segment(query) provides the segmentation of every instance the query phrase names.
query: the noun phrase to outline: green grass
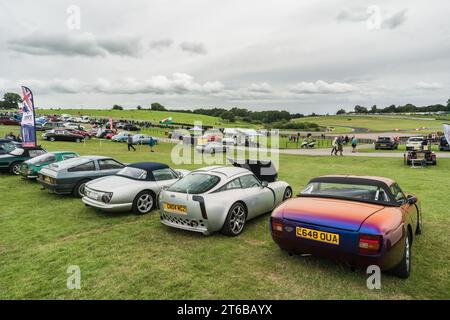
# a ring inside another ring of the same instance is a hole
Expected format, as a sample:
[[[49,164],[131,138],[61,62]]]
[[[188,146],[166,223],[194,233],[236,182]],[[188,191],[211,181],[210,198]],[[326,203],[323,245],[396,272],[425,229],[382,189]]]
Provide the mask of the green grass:
[[[408,117],[396,116],[322,116],[318,117],[306,117],[292,120],[296,122],[311,122],[319,124],[320,126],[331,127],[335,127],[334,133],[343,133],[351,131],[352,128],[365,128],[375,132],[391,132],[396,129],[414,132],[418,129],[420,129],[419,133],[424,133],[436,131],[442,131],[442,125],[446,120],[428,120],[408,119]],[[424,127],[427,129],[422,129]]]
[[[195,121],[200,121],[204,125],[222,127],[247,127],[251,128],[255,127],[254,125],[242,122],[228,123],[219,118],[205,115],[167,111],[136,110],[117,110],[95,109],[40,109],[36,111],[39,114],[69,114],[75,116],[83,115],[95,117],[107,117],[111,116],[116,120],[124,119],[133,120],[151,121],[153,123],[158,123],[163,119],[170,117],[172,117],[173,121],[177,123],[181,123],[194,124]]]
[[[405,190],[417,194],[422,201],[424,225],[424,232],[413,245],[413,271],[409,280],[402,280],[383,274],[381,290],[371,291],[366,288],[366,274],[362,271],[352,272],[346,267],[327,260],[314,257],[290,257],[273,243],[268,228],[268,214],[249,222],[243,234],[238,237],[232,238],[217,234],[208,237],[163,226],[156,211],[144,216],[137,216],[130,213],[108,214],[85,207],[81,201],[67,196],[56,196],[40,190],[37,183],[4,174],[0,175],[0,299],[228,299],[429,299],[450,299],[450,252],[448,244],[450,229],[450,209],[448,205],[448,191],[450,187],[450,160],[442,159],[437,166],[415,171],[404,165],[400,159],[384,158],[321,157],[281,155],[280,160],[280,178],[289,182],[297,193],[314,176],[326,174],[349,174],[382,175],[396,179]],[[150,153],[146,146],[138,146],[137,152],[127,152],[125,144],[106,141],[92,140],[86,143],[54,142],[42,142],[43,146],[51,150],[73,150],[83,154],[102,154],[112,156],[124,162],[143,161],[161,161],[170,163],[171,144],[158,145],[155,153]],[[81,269],[81,290],[68,290],[66,286],[68,265],[78,265]],[[2,135],[11,128],[0,127]],[[189,165],[182,168],[194,168],[200,165]]]

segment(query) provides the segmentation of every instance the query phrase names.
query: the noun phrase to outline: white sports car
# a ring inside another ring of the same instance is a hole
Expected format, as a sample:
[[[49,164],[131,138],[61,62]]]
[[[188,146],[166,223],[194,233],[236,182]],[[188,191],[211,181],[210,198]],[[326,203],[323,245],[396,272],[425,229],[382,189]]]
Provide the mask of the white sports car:
[[[234,161],[233,166],[212,166],[193,171],[160,193],[159,202],[161,222],[168,226],[202,233],[206,235],[216,231],[221,231],[228,236],[237,236],[242,232],[247,221],[260,215],[270,212],[283,201],[292,196],[292,190],[288,183],[281,181],[277,181],[277,173],[271,161],[265,162],[248,160],[239,163]]]
[[[174,170],[165,164],[153,162],[142,162],[128,165],[114,175],[109,176],[97,179],[87,183],[84,188],[82,201],[87,205],[106,211],[116,212],[117,211],[132,211],[137,214],[145,214],[153,210],[157,202],[157,197],[162,189],[171,185],[190,172],[186,170]]]

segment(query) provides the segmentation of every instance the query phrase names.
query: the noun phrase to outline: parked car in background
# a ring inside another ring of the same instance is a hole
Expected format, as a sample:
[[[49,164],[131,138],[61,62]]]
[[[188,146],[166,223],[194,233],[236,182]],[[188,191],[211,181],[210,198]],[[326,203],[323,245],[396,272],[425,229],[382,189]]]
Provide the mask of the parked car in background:
[[[140,129],[139,127],[133,124],[127,123],[122,126],[122,129],[128,131],[139,131]]]
[[[415,137],[409,137],[406,143],[406,149],[407,151],[420,150],[422,149],[422,146],[424,139],[424,138],[419,136]]]
[[[196,170],[187,175],[160,193],[159,202],[161,222],[167,226],[201,233],[207,235],[219,231],[229,236],[237,236],[242,232],[247,221],[263,214],[270,212],[283,201],[292,196],[292,190],[288,183],[283,181],[277,181],[277,171],[270,161],[266,162],[246,160],[242,162],[234,162],[232,166],[212,166]]]
[[[65,128],[63,122],[44,122],[46,123],[36,125],[36,129],[40,131],[45,131],[55,129],[63,129]]]
[[[64,129],[67,131],[71,133],[83,136],[86,139],[92,138],[90,137],[92,136],[90,132],[82,130],[70,129]]]
[[[75,122],[82,123],[90,123],[91,117],[87,116],[83,116],[75,118]]]
[[[20,121],[12,117],[0,117],[0,125],[20,125]]]
[[[142,162],[128,165],[116,174],[106,177],[97,179],[87,183],[84,189],[84,195],[82,201],[87,205],[106,211],[116,212],[117,211],[132,211],[137,214],[145,214],[151,211],[155,208],[158,195],[162,189],[171,185],[176,181],[190,172],[186,170],[174,170],[165,164],[153,162]]]
[[[37,180],[42,186],[45,189],[53,193],[60,194],[71,194],[77,197],[82,197],[85,184],[91,180],[110,175],[115,174],[121,170],[125,165],[118,161],[109,157],[99,156],[82,156],[75,158],[66,160],[50,164],[40,170]]]
[[[47,151],[39,146],[34,148],[30,148],[18,147],[6,154],[0,155],[0,170],[8,170],[11,174],[20,175],[20,166],[22,162],[43,154]]]
[[[20,167],[20,173],[23,178],[29,179],[33,179],[37,178],[40,170],[45,166],[54,162],[58,162],[77,157],[80,155],[76,152],[68,151],[56,151],[52,152],[45,153],[41,155],[28,160],[22,163]]]
[[[450,151],[450,147],[449,143],[446,138],[445,136],[444,136],[440,138],[439,149],[441,151]]]
[[[81,142],[86,138],[82,135],[73,133],[68,130],[54,129],[56,130],[52,130],[45,132],[42,136],[42,138],[49,141],[64,141]]]
[[[152,137],[150,135],[144,134],[136,134],[132,136],[133,142],[133,144],[148,144],[150,140]],[[156,141],[158,140],[156,138],[152,138]]]
[[[127,132],[123,131],[111,137],[111,140],[117,142],[126,142],[128,138],[129,132]]]
[[[71,129],[80,130],[84,131],[85,129],[85,127],[80,125],[80,124],[72,122],[66,122],[65,124],[64,122],[64,127],[67,128]]]
[[[221,142],[208,142],[208,143],[201,145],[197,145],[196,147],[196,151],[202,153],[208,153],[213,154],[218,153],[227,152],[227,146],[222,144]]]
[[[96,135],[97,138],[105,138],[107,134],[111,134],[109,133],[115,134],[116,132],[116,130],[104,129],[98,129]]]
[[[324,176],[312,179],[298,197],[285,201],[273,211],[270,221],[270,228],[273,240],[283,249],[291,253],[312,254],[338,260],[354,266],[366,267],[372,265],[378,266],[383,270],[389,270],[400,278],[408,278],[411,268],[411,247],[417,234],[422,233],[422,219],[420,205],[418,198],[411,194],[405,194],[395,181],[382,177],[350,176]]]
[[[381,136],[383,137],[378,137],[378,138],[375,142],[375,150],[383,149],[387,149],[392,150],[398,149],[398,145],[399,145],[398,141],[394,139],[391,137]]]

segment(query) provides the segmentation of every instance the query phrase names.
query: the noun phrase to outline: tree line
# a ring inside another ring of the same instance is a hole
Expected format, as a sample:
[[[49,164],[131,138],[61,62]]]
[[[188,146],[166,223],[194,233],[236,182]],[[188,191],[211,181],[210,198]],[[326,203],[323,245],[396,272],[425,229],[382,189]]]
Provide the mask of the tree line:
[[[354,108],[354,113],[363,114],[373,114],[396,113],[417,113],[421,112],[425,113],[432,112],[430,113],[439,112],[450,112],[450,99],[448,99],[446,105],[441,104],[437,104],[426,106],[419,107],[412,104],[407,104],[400,106],[391,105],[387,107],[383,108],[378,108],[375,104],[370,108],[365,107],[357,104]],[[336,113],[337,115],[349,113],[345,109],[341,108]]]

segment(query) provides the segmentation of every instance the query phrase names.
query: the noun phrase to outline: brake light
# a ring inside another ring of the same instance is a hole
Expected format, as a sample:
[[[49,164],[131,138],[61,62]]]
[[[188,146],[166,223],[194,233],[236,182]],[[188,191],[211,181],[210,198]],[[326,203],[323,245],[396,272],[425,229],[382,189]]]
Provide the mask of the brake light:
[[[271,221],[272,231],[275,232],[283,232],[283,223],[281,219],[272,218]]]
[[[364,254],[375,254],[379,252],[381,248],[382,244],[382,236],[377,235],[373,235],[361,234],[359,238],[359,253]]]

